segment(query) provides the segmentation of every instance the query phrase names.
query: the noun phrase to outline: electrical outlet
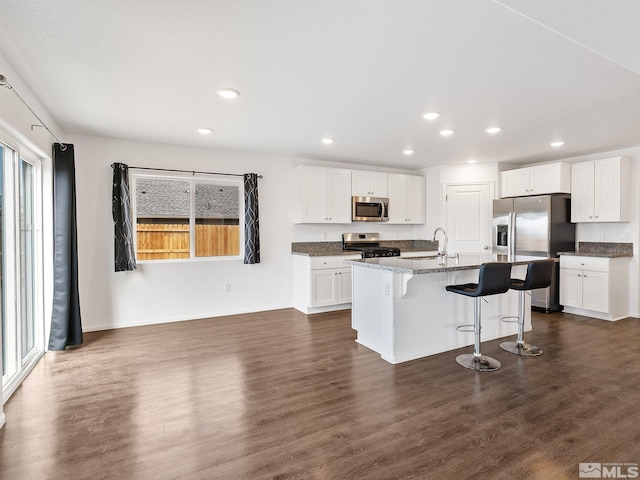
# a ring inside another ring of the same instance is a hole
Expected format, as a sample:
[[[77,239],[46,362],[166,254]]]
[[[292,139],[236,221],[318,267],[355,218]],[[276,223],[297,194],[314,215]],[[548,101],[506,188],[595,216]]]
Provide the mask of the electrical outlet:
[[[224,292],[228,292],[227,293],[231,291],[231,285],[230,283],[226,283],[224,286]]]
[[[385,284],[383,293],[385,296],[389,296],[390,292],[390,288],[389,284]]]
[[[322,240],[327,240],[327,232],[322,232]]]

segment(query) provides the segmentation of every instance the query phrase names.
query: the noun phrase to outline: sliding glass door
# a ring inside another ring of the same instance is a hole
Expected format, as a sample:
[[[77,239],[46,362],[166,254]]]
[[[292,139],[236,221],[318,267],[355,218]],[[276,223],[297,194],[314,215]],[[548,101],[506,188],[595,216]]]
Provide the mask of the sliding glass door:
[[[21,382],[44,351],[43,328],[41,275],[41,239],[40,164],[39,160],[4,144],[0,143],[1,177],[0,181],[1,267],[0,295],[2,318],[2,384],[5,401]]]

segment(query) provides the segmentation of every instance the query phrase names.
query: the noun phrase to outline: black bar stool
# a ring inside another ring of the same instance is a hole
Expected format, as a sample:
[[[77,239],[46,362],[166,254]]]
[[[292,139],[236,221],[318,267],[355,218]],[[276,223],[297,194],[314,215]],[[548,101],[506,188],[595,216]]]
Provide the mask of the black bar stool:
[[[503,350],[517,355],[530,356],[536,356],[540,355],[544,352],[538,347],[528,344],[524,342],[525,292],[540,288],[545,288],[551,285],[553,269],[555,261],[553,259],[528,262],[526,277],[524,280],[518,279],[511,279],[511,283],[510,288],[519,291],[518,335],[516,341],[506,342],[501,343],[500,346]]]
[[[446,286],[447,291],[467,296],[474,297],[474,325],[463,325],[456,328],[460,331],[473,331],[475,335],[474,348],[473,354],[467,354],[459,355],[456,359],[457,363],[466,368],[478,371],[491,371],[499,369],[502,365],[498,361],[490,357],[482,355],[480,350],[481,332],[481,297],[505,293],[509,290],[511,283],[511,263],[497,262],[483,263],[480,267],[478,284],[472,283]]]

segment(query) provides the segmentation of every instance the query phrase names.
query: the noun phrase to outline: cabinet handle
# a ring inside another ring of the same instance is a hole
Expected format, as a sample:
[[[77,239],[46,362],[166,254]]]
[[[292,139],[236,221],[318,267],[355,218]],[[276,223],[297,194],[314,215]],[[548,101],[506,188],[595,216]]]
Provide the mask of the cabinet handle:
[[[595,218],[599,218],[600,217],[596,215]]]
[[[589,218],[593,218],[593,216],[589,216]]]

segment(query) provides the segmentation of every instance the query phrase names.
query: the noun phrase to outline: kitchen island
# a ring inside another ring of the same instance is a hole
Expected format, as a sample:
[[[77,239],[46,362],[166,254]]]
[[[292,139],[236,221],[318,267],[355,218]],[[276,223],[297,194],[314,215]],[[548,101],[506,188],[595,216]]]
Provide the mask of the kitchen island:
[[[480,265],[487,262],[509,262],[513,264],[511,278],[525,278],[527,261],[543,259],[539,257],[514,256],[485,254],[461,254],[456,258],[441,259],[436,257],[357,259],[344,261],[352,266],[353,289],[352,310],[352,326],[357,332],[357,342],[379,353],[384,360],[395,364],[474,344],[474,332],[458,332],[455,327],[464,324],[473,324],[474,299],[446,292],[445,285],[477,282]],[[494,339],[517,334],[517,324],[500,321],[504,316],[518,316],[518,292],[510,290],[504,294],[485,297],[486,303],[482,301],[482,341]],[[531,331],[530,298],[527,294],[525,308],[525,331]]]

